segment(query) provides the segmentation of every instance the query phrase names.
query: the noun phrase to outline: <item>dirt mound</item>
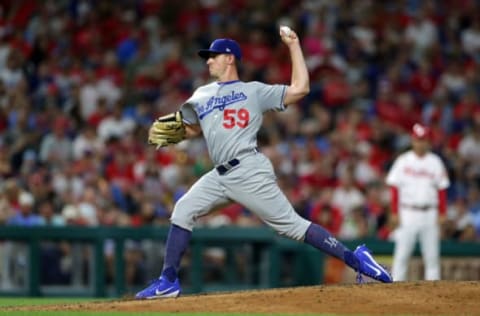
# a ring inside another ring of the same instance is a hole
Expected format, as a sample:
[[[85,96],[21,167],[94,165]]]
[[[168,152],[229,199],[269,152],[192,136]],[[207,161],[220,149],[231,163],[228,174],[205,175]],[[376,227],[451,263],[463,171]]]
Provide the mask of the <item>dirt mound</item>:
[[[188,295],[177,298],[145,301],[123,300],[30,307],[22,307],[21,310],[80,311],[162,312],[212,312],[235,313],[278,313],[305,314],[312,313],[385,315],[400,314],[443,315],[480,314],[480,281],[438,281],[422,282],[402,282],[391,284],[370,283],[361,285],[350,285],[318,286],[222,293],[199,295]]]

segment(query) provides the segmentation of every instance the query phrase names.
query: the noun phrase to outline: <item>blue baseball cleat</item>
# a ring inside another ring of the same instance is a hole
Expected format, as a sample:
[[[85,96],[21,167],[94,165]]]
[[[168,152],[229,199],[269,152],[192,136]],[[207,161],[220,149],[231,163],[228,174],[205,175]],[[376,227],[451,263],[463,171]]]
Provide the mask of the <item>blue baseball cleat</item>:
[[[162,276],[160,278],[155,280],[146,288],[135,295],[135,299],[153,299],[175,297],[179,297],[181,290],[178,278],[173,282],[168,281],[167,279]]]
[[[377,263],[371,254],[371,251],[364,245],[358,246],[354,252],[354,254],[359,261],[359,268],[357,278],[357,283],[362,283],[362,274],[381,282],[388,283],[392,283],[393,281],[391,276],[389,272],[381,265]]]

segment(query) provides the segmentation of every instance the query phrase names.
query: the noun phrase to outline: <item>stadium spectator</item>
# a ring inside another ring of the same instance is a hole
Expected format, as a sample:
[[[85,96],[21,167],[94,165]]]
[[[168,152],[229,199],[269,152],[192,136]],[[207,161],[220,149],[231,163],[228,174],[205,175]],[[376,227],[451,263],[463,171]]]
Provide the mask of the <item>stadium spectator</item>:
[[[69,122],[68,118],[62,117],[57,117],[53,123],[52,130],[44,136],[40,145],[39,156],[40,161],[51,166],[63,165],[72,162],[72,143],[68,135]]]
[[[447,211],[447,220],[442,228],[442,238],[447,239],[452,239],[462,241],[470,241],[475,240],[475,231],[474,220],[472,215],[469,211],[465,199],[459,198],[451,204]]]
[[[341,210],[337,207],[333,205],[331,200],[332,190],[326,189],[322,193],[319,199],[312,207],[309,219],[318,224],[323,226],[330,232],[335,235],[339,235],[342,225],[344,217]]]
[[[365,201],[365,197],[362,191],[358,189],[354,181],[354,177],[351,168],[346,168],[343,173],[339,175],[340,179],[338,186],[334,188],[332,196],[332,203],[340,209],[344,217],[347,218],[352,215],[353,210],[363,205]]]

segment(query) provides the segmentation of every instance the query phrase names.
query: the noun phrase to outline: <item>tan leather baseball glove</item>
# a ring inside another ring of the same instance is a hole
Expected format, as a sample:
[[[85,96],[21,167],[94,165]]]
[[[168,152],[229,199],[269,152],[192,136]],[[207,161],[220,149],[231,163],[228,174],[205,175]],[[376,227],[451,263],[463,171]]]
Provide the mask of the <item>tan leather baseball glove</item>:
[[[158,148],[167,146],[171,144],[176,144],[185,139],[185,135],[186,131],[181,112],[177,111],[178,112],[171,113],[161,117],[157,118],[150,128],[148,138],[148,144],[156,146],[158,150]]]

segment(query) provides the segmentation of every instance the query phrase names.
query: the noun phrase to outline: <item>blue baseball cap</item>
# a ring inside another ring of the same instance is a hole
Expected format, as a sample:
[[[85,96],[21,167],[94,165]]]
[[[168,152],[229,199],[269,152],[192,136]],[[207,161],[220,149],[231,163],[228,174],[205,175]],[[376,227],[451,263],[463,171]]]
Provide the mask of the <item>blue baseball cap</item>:
[[[240,47],[238,43],[231,39],[224,38],[220,39],[217,39],[213,41],[208,49],[203,49],[198,51],[198,55],[204,59],[208,59],[211,53],[218,54],[233,54],[237,60],[241,60],[242,55]]]

